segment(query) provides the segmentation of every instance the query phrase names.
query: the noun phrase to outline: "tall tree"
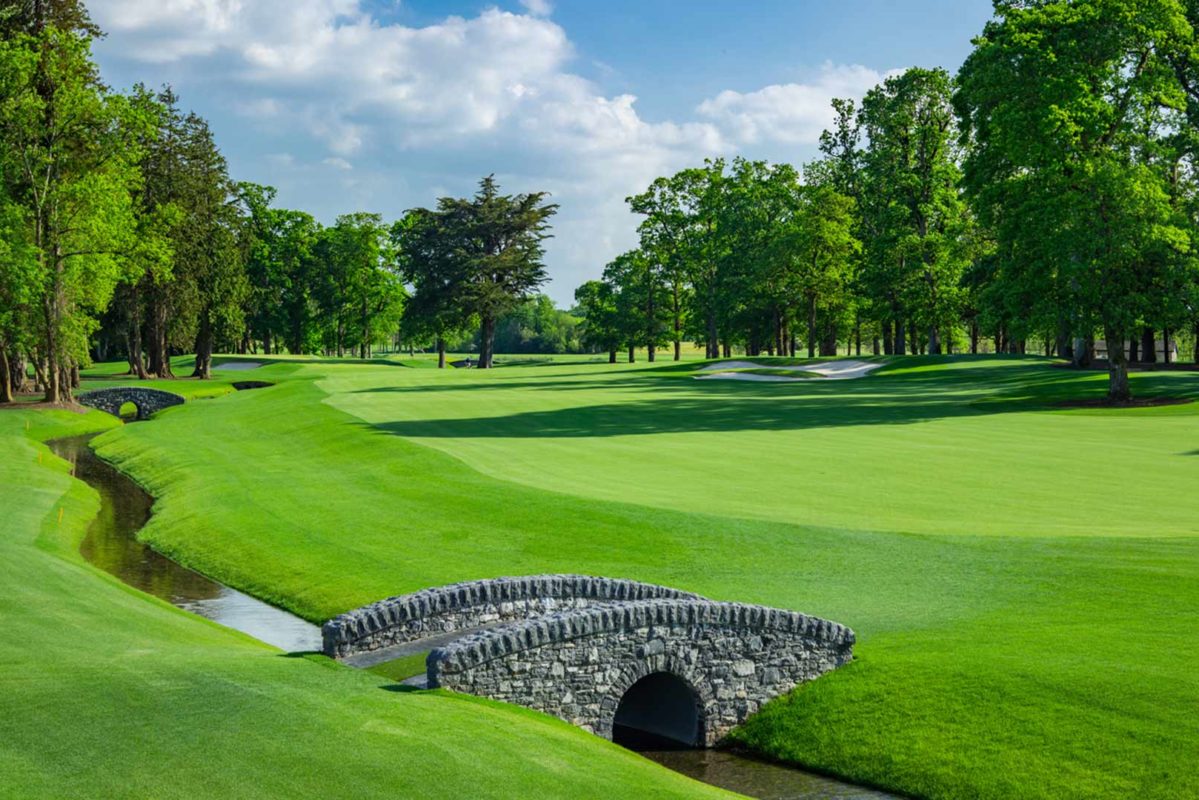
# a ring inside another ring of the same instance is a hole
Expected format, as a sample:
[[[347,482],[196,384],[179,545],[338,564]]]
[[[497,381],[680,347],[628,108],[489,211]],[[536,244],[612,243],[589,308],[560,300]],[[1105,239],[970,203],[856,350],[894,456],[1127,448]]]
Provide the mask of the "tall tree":
[[[578,311],[583,320],[582,341],[585,346],[608,352],[610,363],[616,363],[618,350],[623,342],[622,332],[616,300],[616,290],[610,282],[599,280],[594,280],[583,283],[574,293]]]
[[[431,338],[438,354],[438,367],[445,369],[447,340],[461,333],[473,320],[467,305],[467,290],[470,277],[470,264],[461,255],[463,248],[458,239],[463,232],[461,226],[456,226],[444,210],[413,209],[392,227],[392,239],[398,249],[400,273],[405,281],[413,287],[413,294],[404,311],[403,328],[407,336],[414,339]]]
[[[543,242],[549,235],[549,220],[557,211],[557,205],[546,202],[546,192],[502,195],[493,175],[481,180],[479,191],[471,198],[440,198],[436,211],[417,210],[413,219],[421,236],[435,236],[439,241],[421,244],[424,251],[436,254],[429,263],[429,268],[435,269],[463,316],[477,316],[480,328],[479,368],[492,367],[496,324],[499,318],[525,299],[548,279],[543,262]],[[443,303],[435,302],[434,309],[441,308]]]
[[[70,400],[79,365],[87,362],[90,333],[130,265],[120,254],[128,249],[130,233],[137,228],[130,195],[138,180],[138,134],[148,123],[134,102],[109,92],[100,81],[90,57],[88,37],[48,25],[33,35],[23,34],[0,40],[0,171],[6,196],[23,210],[31,244],[36,249],[38,306],[36,325],[35,366],[48,403]]]
[[[896,353],[903,353],[908,328],[926,330],[929,352],[940,353],[943,327],[955,319],[958,302],[956,288],[966,263],[957,243],[968,222],[960,196],[954,120],[951,105],[952,82],[946,71],[912,68],[870,91],[863,100],[859,123],[868,143],[862,155],[863,170],[860,191],[870,224],[865,227],[867,285],[875,295],[876,304],[889,308],[889,320],[895,327]]]
[[[398,324],[404,296],[403,287],[397,272],[389,229],[378,214],[359,212],[338,217],[335,224],[324,231],[315,251],[322,283],[319,295],[319,303],[328,322],[327,344],[335,349],[338,357],[344,356],[346,348],[357,349],[361,359],[367,358],[371,346],[378,338]]]
[[[1007,283],[1042,299],[1041,313],[1062,319],[1081,347],[1100,329],[1109,347],[1109,399],[1119,402],[1131,398],[1124,342],[1163,303],[1160,287],[1176,285],[1169,273],[1193,270],[1188,226],[1171,199],[1168,177],[1155,153],[1167,144],[1165,137],[1180,126],[1187,99],[1177,79],[1176,56],[1194,36],[1181,4],[1175,0],[1086,0],[1032,3],[998,0],[995,14],[961,70],[955,104],[968,152],[965,163],[966,185],[984,223],[995,231]]]

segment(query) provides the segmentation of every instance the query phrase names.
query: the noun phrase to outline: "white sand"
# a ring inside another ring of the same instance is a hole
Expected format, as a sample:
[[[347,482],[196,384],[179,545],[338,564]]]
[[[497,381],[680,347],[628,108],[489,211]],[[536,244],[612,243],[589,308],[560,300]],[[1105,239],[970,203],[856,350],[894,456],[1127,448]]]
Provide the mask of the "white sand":
[[[261,362],[243,361],[231,361],[216,365],[212,368],[220,370],[241,371],[256,369],[262,366]]]
[[[805,376],[762,375],[758,374],[726,371],[732,369],[766,368],[783,371],[815,373],[828,380],[843,380],[863,377],[882,366],[883,364],[850,359],[825,362],[814,362],[806,365],[778,366],[737,360],[720,362],[703,367],[701,371],[712,373],[696,377],[703,379],[715,379],[757,381],[784,381],[809,380]]]

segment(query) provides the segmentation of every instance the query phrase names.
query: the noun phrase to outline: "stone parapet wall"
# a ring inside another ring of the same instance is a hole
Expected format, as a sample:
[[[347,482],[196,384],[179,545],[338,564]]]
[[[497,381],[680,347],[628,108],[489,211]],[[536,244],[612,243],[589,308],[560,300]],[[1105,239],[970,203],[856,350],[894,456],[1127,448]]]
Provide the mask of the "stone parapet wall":
[[[570,610],[480,632],[433,651],[428,658],[429,685],[487,697],[540,710],[610,739],[613,719],[622,697],[635,682],[653,673],[667,672],[680,678],[695,692],[702,722],[700,743],[711,746],[772,698],[851,661],[855,634],[844,625],[794,612],[760,606],[695,600],[659,599]]]
[[[498,578],[459,583],[389,598],[345,613],[325,623],[322,629],[324,653],[339,658],[460,630],[465,631],[485,626],[540,617],[557,612],[663,598],[702,600],[701,596],[675,589],[636,581],[567,574]]]
[[[165,408],[185,403],[184,397],[168,392],[144,387],[116,387],[85,392],[76,396],[79,403],[119,417],[121,407],[129,402],[136,406],[138,419],[144,419]]]

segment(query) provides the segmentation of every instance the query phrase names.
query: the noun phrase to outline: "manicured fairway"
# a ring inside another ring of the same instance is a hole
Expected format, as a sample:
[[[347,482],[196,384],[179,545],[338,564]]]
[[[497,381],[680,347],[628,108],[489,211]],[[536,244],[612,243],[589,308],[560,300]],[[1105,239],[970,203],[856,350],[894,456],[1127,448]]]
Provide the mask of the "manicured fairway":
[[[1102,396],[1106,382],[1103,374],[1081,376],[1046,367],[1039,359],[936,362],[923,358],[917,367],[894,366],[866,380],[762,386],[691,379],[692,367],[674,373],[687,379],[665,380],[663,369],[571,367],[501,371],[494,374],[425,371],[399,383],[384,375],[337,372],[322,382],[337,407],[389,431],[456,456],[487,474],[555,491],[675,509],[852,529],[949,534],[1170,536],[1199,534],[1199,516],[1183,499],[1199,481],[1199,459],[1185,456],[1199,449],[1199,407],[1167,407],[1119,411],[1029,411],[1029,405],[1076,393]],[[1138,390],[1150,394],[1199,391],[1199,374],[1136,375]]]
[[[765,753],[916,795],[941,798],[1187,798],[1199,795],[1199,669],[1199,544],[1192,496],[1199,470],[1199,407],[1183,406],[1098,412],[1038,410],[1058,398],[1102,393],[1102,375],[1077,375],[1034,359],[916,360],[860,381],[799,384],[728,384],[693,381],[691,368],[567,364],[445,373],[385,364],[292,363],[254,371],[278,386],[166,411],[155,422],[106,434],[99,449],[163,498],[146,534],[161,550],[316,620],[389,594],[460,579],[567,570],[663,582],[717,597],[785,606],[845,621],[859,632],[858,662],[772,705],[738,735]],[[1135,375],[1134,389],[1145,394],[1199,393],[1199,374]]]
[[[293,658],[133,591],[82,562],[77,547],[97,502],[93,491],[69,477],[66,466],[33,440],[105,428],[116,421],[99,413],[0,410],[0,615],[6,640],[0,651],[0,797],[59,798],[536,797],[723,796],[555,720],[491,703],[441,694],[385,691],[393,682],[383,677],[342,667],[319,657]],[[203,401],[215,410],[224,401]]]

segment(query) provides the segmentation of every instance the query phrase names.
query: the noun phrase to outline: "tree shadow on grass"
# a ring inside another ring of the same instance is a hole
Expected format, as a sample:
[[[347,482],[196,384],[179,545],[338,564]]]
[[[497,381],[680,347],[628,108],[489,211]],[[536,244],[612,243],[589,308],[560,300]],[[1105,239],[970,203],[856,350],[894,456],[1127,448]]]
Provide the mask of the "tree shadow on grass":
[[[999,370],[963,370],[949,376],[943,371],[901,371],[850,381],[816,380],[792,383],[716,382],[683,382],[643,373],[628,375],[605,385],[586,380],[542,380],[407,387],[381,387],[362,391],[411,393],[511,389],[600,392],[611,390],[644,394],[622,402],[574,405],[566,408],[467,418],[399,420],[374,424],[377,429],[412,438],[583,438],[695,432],[764,430],[796,430],[847,426],[911,424],[949,418],[1052,409],[1063,399],[1103,396],[1107,389],[1105,377],[1049,368],[1036,363]],[[1199,378],[1181,380],[1161,374],[1137,376],[1133,390],[1144,395],[1199,395]],[[1117,408],[1098,413],[1122,413]]]

